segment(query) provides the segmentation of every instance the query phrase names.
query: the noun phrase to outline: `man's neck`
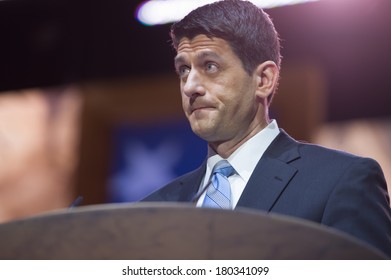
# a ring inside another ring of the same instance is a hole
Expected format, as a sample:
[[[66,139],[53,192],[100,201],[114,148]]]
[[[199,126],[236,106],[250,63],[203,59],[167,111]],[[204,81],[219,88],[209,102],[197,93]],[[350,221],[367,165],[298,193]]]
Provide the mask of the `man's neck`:
[[[270,123],[270,119],[268,119],[261,122],[259,122],[255,127],[251,129],[245,134],[240,137],[238,137],[228,141],[214,142],[210,142],[209,145],[213,150],[223,158],[226,159],[233,153],[242,145],[251,138],[263,129]]]

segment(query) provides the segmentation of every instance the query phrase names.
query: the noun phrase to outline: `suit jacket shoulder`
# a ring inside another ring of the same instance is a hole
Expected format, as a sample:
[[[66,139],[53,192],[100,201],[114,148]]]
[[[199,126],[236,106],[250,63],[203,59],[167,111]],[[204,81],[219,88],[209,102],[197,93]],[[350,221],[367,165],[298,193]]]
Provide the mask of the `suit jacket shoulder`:
[[[259,209],[265,211],[293,216],[329,226],[349,234],[374,246],[391,256],[391,211],[389,205],[390,201],[384,176],[379,164],[374,160],[319,146],[296,141],[282,131],[268,148],[256,167],[236,207],[247,207]]]

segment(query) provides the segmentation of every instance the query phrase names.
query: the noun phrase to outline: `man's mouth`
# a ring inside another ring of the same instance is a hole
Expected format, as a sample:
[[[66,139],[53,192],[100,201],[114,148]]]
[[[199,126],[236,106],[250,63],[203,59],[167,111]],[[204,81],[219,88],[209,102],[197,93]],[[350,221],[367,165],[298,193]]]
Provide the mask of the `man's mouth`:
[[[213,109],[213,107],[211,106],[203,105],[201,106],[196,106],[191,108],[191,113],[202,110],[206,110]]]

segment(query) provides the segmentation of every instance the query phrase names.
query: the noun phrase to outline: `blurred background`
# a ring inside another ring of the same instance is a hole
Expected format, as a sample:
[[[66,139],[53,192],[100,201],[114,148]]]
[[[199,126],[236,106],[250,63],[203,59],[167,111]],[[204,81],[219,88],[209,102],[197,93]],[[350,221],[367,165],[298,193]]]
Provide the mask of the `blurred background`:
[[[124,0],[0,0],[0,223],[57,209],[67,208],[79,195],[84,197],[82,205],[136,201],[176,177],[199,166],[206,156],[206,144],[192,133],[182,113],[178,82],[172,63],[174,54],[169,42],[169,23],[152,26],[141,23],[134,17],[142,1]],[[282,39],[282,76],[279,91],[272,105],[271,114],[286,131],[298,139],[374,158],[381,164],[388,182],[391,182],[391,88],[389,75],[391,67],[391,0],[320,0],[312,2],[265,9],[271,16]]]

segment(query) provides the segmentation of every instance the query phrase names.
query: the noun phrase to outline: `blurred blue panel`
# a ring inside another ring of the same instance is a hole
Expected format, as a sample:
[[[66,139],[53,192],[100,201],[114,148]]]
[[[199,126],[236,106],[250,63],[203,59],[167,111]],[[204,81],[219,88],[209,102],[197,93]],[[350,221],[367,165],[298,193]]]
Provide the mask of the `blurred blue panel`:
[[[112,165],[111,172],[108,183],[108,202],[130,202],[137,201],[153,191],[161,187],[175,178],[198,167],[206,157],[207,149],[206,142],[194,135],[188,123],[184,121],[178,122],[158,123],[139,126],[128,124],[120,125],[114,129],[113,138],[112,156],[111,161]]]

